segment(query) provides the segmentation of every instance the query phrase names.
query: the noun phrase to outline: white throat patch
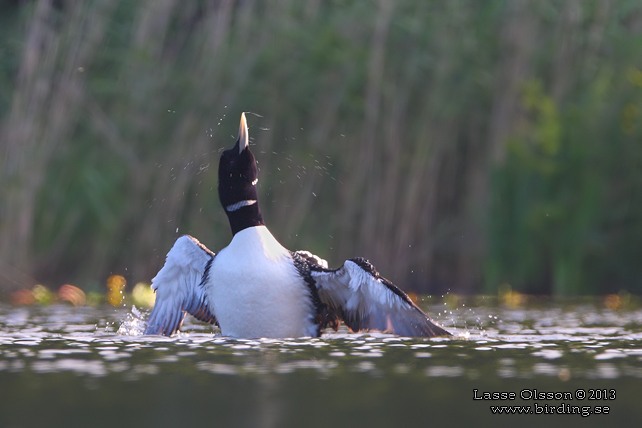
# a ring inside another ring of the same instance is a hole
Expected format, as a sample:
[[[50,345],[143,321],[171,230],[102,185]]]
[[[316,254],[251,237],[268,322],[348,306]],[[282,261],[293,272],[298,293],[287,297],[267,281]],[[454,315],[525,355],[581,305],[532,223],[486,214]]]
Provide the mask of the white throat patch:
[[[231,212],[235,211],[243,207],[253,205],[257,203],[257,200],[244,200],[230,205],[226,207],[225,208],[226,211]]]

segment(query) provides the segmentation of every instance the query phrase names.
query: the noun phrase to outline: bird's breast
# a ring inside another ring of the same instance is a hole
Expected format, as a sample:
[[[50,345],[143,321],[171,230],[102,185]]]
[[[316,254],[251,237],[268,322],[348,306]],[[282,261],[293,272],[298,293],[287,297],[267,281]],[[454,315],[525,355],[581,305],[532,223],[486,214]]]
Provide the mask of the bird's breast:
[[[265,230],[254,231],[245,229],[237,234],[230,245],[217,254],[211,267],[208,286],[212,309],[220,325],[223,335],[237,337],[294,337],[314,335],[317,331],[314,322],[314,309],[309,290],[294,266],[289,252],[284,248]]]

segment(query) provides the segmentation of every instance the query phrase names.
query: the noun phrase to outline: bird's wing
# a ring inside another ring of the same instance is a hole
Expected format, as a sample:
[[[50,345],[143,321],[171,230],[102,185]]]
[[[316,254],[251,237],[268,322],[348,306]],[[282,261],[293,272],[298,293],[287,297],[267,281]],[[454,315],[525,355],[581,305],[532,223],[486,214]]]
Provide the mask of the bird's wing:
[[[154,307],[148,320],[145,334],[157,334],[169,336],[176,332],[182,324],[186,311],[199,320],[215,324],[216,320],[215,316],[210,312],[207,294],[203,286],[208,277],[210,267],[215,255],[197,240],[191,236],[185,235],[178,239],[167,255],[164,266],[152,280],[152,288],[156,293],[156,299]]]
[[[375,330],[392,333],[403,336],[420,337],[451,336],[451,334],[431,321],[429,317],[401,290],[388,280],[382,277],[368,261],[362,258],[349,259],[339,269],[328,269],[323,260],[306,252],[296,252],[308,260],[310,268],[310,274],[317,287],[319,298],[331,315],[324,317],[331,321],[333,316],[339,316],[352,331]]]

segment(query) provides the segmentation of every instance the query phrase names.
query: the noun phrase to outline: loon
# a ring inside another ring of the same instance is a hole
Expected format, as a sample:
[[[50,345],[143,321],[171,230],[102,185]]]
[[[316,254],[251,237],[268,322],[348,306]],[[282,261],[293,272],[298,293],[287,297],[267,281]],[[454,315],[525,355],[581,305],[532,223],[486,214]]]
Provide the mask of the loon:
[[[216,254],[188,234],[178,238],[166,257],[165,264],[151,282],[156,295],[156,302],[147,322],[145,334],[170,336],[179,330],[187,312],[199,320],[220,326],[222,335],[239,338],[274,338],[319,337],[325,328],[330,327],[337,331],[341,320],[353,332],[375,330],[404,336],[425,337],[452,335],[433,322],[402,290],[380,275],[371,263],[363,258],[348,259],[340,268],[330,270],[326,261],[306,251],[289,251],[281,245],[266,227],[259,208],[257,191],[258,171],[254,156],[250,149],[245,113],[241,117],[238,137],[234,147],[223,152],[220,159],[218,191],[220,201],[228,217],[233,236],[229,245]]]

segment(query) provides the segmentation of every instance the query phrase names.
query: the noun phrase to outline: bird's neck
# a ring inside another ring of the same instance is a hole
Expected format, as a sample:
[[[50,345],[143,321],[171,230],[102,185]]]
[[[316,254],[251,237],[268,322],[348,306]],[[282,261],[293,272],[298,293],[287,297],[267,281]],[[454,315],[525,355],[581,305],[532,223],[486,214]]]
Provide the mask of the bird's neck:
[[[226,211],[233,235],[235,235],[242,230],[251,227],[265,225],[262,215],[259,208],[258,201],[255,204],[243,207],[231,212]]]

